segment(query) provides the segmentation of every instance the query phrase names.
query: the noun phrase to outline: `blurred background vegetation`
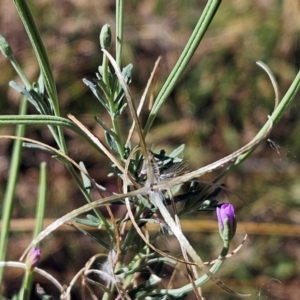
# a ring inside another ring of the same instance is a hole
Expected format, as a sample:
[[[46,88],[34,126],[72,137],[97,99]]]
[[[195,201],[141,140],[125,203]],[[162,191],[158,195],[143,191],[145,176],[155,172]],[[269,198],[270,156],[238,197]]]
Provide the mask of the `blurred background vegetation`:
[[[258,0],[249,1],[225,0],[222,4],[210,28],[185,73],[161,111],[148,137],[148,142],[153,150],[165,149],[167,152],[181,144],[186,144],[184,159],[191,170],[202,166],[226,155],[248,142],[264,123],[274,107],[274,92],[267,75],[254,63],[261,59],[273,70],[278,82],[280,92],[283,96],[300,67],[300,1]],[[264,142],[247,161],[232,174],[220,181],[240,197],[224,191],[221,201],[229,201],[235,205],[238,224],[238,233],[232,245],[237,247],[247,229],[245,222],[251,222],[250,236],[241,251],[227,262],[219,274],[226,284],[238,292],[252,294],[250,299],[300,299],[300,172],[299,168],[300,136],[300,94],[270,135],[271,142]],[[93,120],[96,115],[109,122],[100,104],[82,82],[82,78],[93,79],[102,59],[99,42],[100,28],[107,22],[115,32],[115,2],[111,0],[96,1],[64,0],[28,1],[49,54],[57,84],[62,115],[72,113],[104,141],[102,128]],[[124,40],[123,65],[130,63],[134,64],[132,91],[136,102],[141,97],[157,57],[162,56],[154,94],[156,94],[175,63],[202,11],[206,1],[187,0],[183,1],[133,0],[125,1]],[[38,166],[41,161],[47,161],[49,168],[47,218],[56,218],[83,204],[84,200],[68,173],[60,163],[41,151],[24,148],[13,217],[22,221],[21,229],[14,226],[9,246],[8,260],[18,260],[31,238],[31,232],[24,230],[34,216],[38,179]],[[103,250],[81,233],[58,231],[43,244],[41,268],[45,267],[63,283],[67,283],[92,255]],[[28,39],[11,0],[0,0],[0,32],[10,43],[18,60],[30,80],[36,81],[39,73],[36,61]],[[70,154],[73,159],[84,161],[92,177],[105,186],[117,190],[115,180],[107,178],[111,165],[73,133],[66,131]],[[19,81],[8,61],[0,55],[0,104],[1,114],[17,114],[20,100],[19,94],[8,87],[9,80]],[[220,252],[221,242],[217,231],[207,232],[199,227],[199,231],[186,232],[193,244],[197,245],[201,256],[206,260],[212,260]],[[0,140],[0,195],[3,195],[8,174],[12,142]],[[8,298],[17,290],[21,279],[21,272],[9,268],[6,272],[5,290]],[[28,137],[55,145],[46,127],[28,126],[25,133]],[[233,299],[210,283],[203,287],[207,299]],[[195,220],[216,220],[214,214],[199,213],[189,217],[188,224],[195,229]],[[14,134],[14,127],[0,127],[0,134]],[[130,125],[130,117],[122,119],[122,128],[126,131]],[[216,177],[217,171],[200,179],[208,181]],[[46,282],[41,282],[43,287],[55,295]],[[262,231],[259,223],[267,223],[267,231]],[[144,123],[148,112],[145,108],[141,117]],[[172,238],[168,238],[167,244],[173,244]],[[36,113],[31,106],[30,113]]]

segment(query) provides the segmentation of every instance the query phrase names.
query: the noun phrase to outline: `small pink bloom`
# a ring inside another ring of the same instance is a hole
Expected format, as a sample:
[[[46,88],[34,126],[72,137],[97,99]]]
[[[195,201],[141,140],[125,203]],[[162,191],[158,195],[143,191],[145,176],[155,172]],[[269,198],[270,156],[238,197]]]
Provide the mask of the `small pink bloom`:
[[[41,250],[38,248],[34,248],[32,249],[31,249],[27,256],[26,263],[28,269],[33,270],[36,266],[40,258],[41,254]]]

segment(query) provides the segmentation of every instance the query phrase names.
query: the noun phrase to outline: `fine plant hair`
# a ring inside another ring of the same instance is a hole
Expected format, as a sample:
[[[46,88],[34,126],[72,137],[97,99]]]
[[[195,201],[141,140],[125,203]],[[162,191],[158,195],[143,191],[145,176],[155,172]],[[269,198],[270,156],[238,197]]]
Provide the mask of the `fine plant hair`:
[[[200,43],[221,4],[221,0],[209,0],[206,5],[192,34],[176,64],[154,100],[145,125],[141,124],[140,115],[155,79],[161,58],[155,63],[137,109],[129,85],[134,79],[132,75],[132,65],[123,66],[122,58],[124,5],[122,0],[116,0],[116,36],[113,37],[108,23],[101,29],[100,42],[103,59],[93,80],[83,79],[85,85],[106,111],[111,121],[111,127],[98,117],[94,118],[105,133],[105,142],[98,139],[76,116],[68,114],[67,118],[61,116],[56,86],[49,59],[41,37],[26,2],[22,0],[13,0],[28,35],[40,69],[41,74],[37,82],[29,82],[14,56],[13,51],[4,37],[0,36],[1,51],[9,60],[22,81],[22,85],[12,81],[8,84],[22,95],[19,115],[0,115],[0,125],[16,125],[16,135],[1,135],[0,139],[14,140],[10,175],[3,207],[0,252],[0,282],[2,282],[4,266],[26,269],[19,297],[29,299],[32,280],[27,279],[35,272],[49,280],[59,291],[61,299],[71,299],[72,287],[80,282],[84,292],[97,299],[95,290],[101,288],[101,299],[181,299],[191,292],[198,299],[205,299],[200,287],[209,280],[228,293],[237,296],[248,296],[230,288],[216,275],[226,259],[230,259],[241,249],[246,237],[236,249],[229,249],[230,240],[222,240],[220,254],[209,262],[204,261],[182,231],[179,217],[197,211],[215,211],[220,205],[216,196],[222,187],[220,181],[248,158],[258,145],[267,140],[269,134],[295,96],[300,86],[299,72],[281,100],[276,81],[270,69],[261,60],[257,63],[268,75],[275,94],[274,108],[271,114],[265,116],[265,124],[249,143],[221,159],[191,171],[183,161],[184,145],[179,146],[168,154],[163,150],[157,153],[147,143],[147,136],[160,109],[172,91]],[[40,169],[39,196],[37,201],[36,224],[33,238],[20,259],[22,262],[5,261],[9,232],[9,223],[12,217],[13,197],[16,186],[16,176],[20,169],[20,155],[23,147],[34,148],[44,152],[61,162],[73,177],[74,183],[86,200],[86,204],[61,216],[44,229],[43,224],[47,190],[46,164],[42,163]],[[37,267],[30,268],[23,262],[34,247],[43,249],[47,242],[43,240],[63,224],[69,224],[105,249],[105,253],[95,253],[69,282],[59,282],[44,270]],[[64,129],[68,129],[85,140],[92,147],[107,158],[111,167],[111,172],[120,187],[119,192],[111,192],[91,176],[83,161],[76,161],[69,156]],[[149,223],[157,224],[177,239],[182,255],[178,256],[159,248],[155,242],[161,235],[160,228],[154,234],[146,229]],[[56,147],[25,137],[25,127],[31,125],[47,126],[54,139]],[[190,282],[176,288],[172,286],[172,275],[168,284],[163,283],[163,271],[166,266],[175,273],[183,271]],[[202,176],[215,170],[219,170],[217,177],[200,190],[198,183]],[[125,135],[120,129],[120,120],[126,111],[132,122]],[[126,213],[117,220],[110,207],[111,203],[126,207]],[[83,226],[105,230],[105,235],[101,239]],[[43,299],[49,299],[41,285],[35,291]],[[32,105],[38,113],[27,115],[27,105]],[[91,189],[97,190],[100,196],[96,200]],[[115,39],[115,54],[111,49],[112,39]],[[102,207],[106,208],[109,218],[103,215]],[[180,200],[182,204],[178,212],[176,205]],[[138,137],[138,142],[134,142],[133,134]]]

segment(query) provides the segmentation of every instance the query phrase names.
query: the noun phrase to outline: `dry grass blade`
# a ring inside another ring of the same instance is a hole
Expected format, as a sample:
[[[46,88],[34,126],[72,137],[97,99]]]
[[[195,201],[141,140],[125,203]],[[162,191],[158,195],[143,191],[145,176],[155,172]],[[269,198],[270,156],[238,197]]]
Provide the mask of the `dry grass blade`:
[[[60,218],[56,220],[42,231],[39,234],[29,245],[25,250],[20,259],[23,260],[25,256],[29,251],[33,247],[38,243],[42,241],[48,235],[66,222],[71,220],[79,215],[87,212],[94,208],[109,204],[116,201],[123,199],[126,197],[134,197],[138,195],[144,195],[148,193],[148,188],[144,187],[139,189],[135,191],[130,192],[125,195],[123,194],[110,196],[103,199],[99,199],[92,202],[84,205],[68,213]]]
[[[124,173],[124,169],[116,158],[112,155],[96,136],[95,136],[78,120],[72,115],[70,114],[68,114],[68,118],[74,122],[88,137],[92,140],[107,157],[111,160],[113,164],[115,164],[118,169],[123,173]]]
[[[261,61],[257,61],[256,64],[262,68],[267,74],[268,75],[271,82],[273,86],[275,95],[275,103],[274,108],[275,110],[279,103],[279,91],[278,84],[274,75],[271,70],[266,64]]]
[[[155,76],[160,62],[161,61],[161,57],[159,57],[155,63],[153,70],[148,81],[145,89],[140,101],[139,105],[137,109],[137,116],[139,116],[145,101],[146,97],[147,94],[152,82],[153,82]],[[133,121],[133,123],[128,135],[128,137],[126,143],[127,145],[130,140],[132,136],[135,126],[135,121]]]
[[[92,180],[92,179],[87,172],[80,167],[75,161],[65,154],[59,150],[44,143],[31,139],[23,137],[20,137],[8,135],[2,135],[1,134],[0,139],[6,139],[21,140],[27,142],[28,142],[39,145],[62,157],[72,164],[74,166],[85,175]]]

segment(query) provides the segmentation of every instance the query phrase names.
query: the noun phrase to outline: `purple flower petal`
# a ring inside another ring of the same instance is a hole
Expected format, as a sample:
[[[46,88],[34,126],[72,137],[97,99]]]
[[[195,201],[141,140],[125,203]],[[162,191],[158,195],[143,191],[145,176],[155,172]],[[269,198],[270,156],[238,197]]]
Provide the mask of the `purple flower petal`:
[[[226,203],[221,206],[222,207],[217,207],[216,211],[219,224],[220,230],[222,233],[224,230],[225,220],[227,220],[229,226],[230,236],[232,238],[234,236],[236,228],[236,224],[235,213],[233,205],[229,203]]]
[[[32,270],[37,264],[40,258],[41,254],[41,250],[38,248],[33,248],[28,254],[26,261],[26,264],[28,268]]]

